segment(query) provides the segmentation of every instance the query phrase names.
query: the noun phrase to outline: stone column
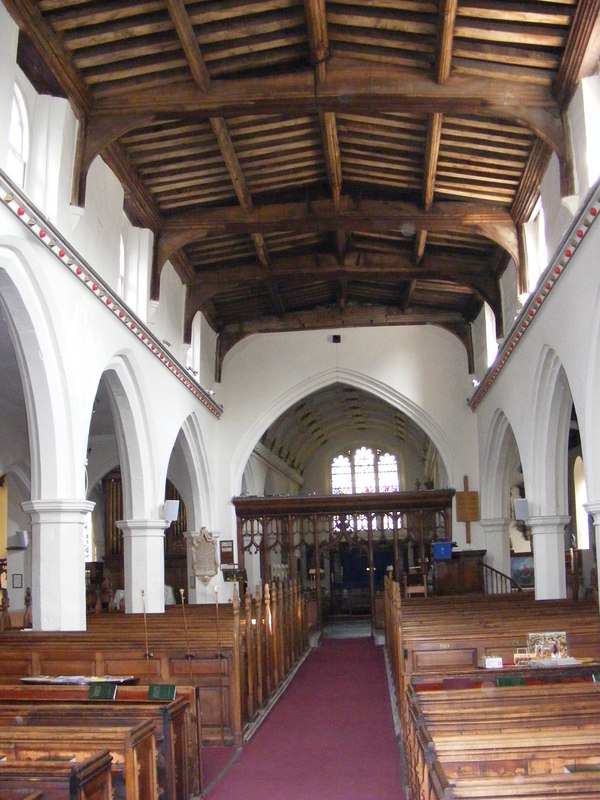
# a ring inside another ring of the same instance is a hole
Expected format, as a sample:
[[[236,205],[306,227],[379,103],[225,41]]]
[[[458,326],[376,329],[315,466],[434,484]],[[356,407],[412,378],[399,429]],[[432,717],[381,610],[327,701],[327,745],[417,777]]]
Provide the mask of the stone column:
[[[589,502],[583,505],[588,514],[592,516],[593,520],[595,539],[596,565],[596,573],[598,596],[600,599],[600,515],[600,502]]]
[[[508,576],[511,576],[510,555],[510,545],[509,522],[507,518],[480,519],[480,525],[483,531],[486,552],[485,561],[491,567]]]
[[[123,520],[116,523],[123,534],[125,609],[125,613],[163,613],[165,608],[164,597],[164,532],[170,523],[164,520]]]
[[[22,508],[31,518],[32,616],[33,630],[86,630],[84,528],[88,514],[93,510],[95,504],[89,501],[60,499],[48,500],[42,499],[22,502]]]
[[[536,600],[566,598],[565,543],[565,527],[570,520],[570,516],[543,516],[529,518],[525,523],[531,528],[532,536],[532,546],[534,563],[535,595]]]

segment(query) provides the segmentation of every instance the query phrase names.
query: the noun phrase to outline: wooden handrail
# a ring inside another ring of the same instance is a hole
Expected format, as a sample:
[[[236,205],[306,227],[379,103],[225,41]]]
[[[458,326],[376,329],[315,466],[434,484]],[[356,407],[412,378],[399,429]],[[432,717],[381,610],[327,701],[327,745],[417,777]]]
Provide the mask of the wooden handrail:
[[[522,586],[510,576],[503,573],[481,560],[480,563],[483,568],[485,592],[489,594],[496,594],[509,593],[513,591],[522,592],[523,590]]]

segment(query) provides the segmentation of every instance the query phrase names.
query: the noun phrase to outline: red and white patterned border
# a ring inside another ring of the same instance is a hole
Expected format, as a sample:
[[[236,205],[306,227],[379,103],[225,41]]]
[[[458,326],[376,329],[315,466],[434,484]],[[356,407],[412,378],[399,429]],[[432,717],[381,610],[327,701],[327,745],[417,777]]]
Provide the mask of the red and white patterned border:
[[[78,255],[34,206],[30,203],[19,189],[0,170],[0,190],[2,194],[2,202],[31,233],[42,244],[125,326],[215,417],[220,418],[223,410],[201,386],[190,377],[188,372],[158,341],[149,330],[119,298],[115,297],[111,290],[85,261]]]

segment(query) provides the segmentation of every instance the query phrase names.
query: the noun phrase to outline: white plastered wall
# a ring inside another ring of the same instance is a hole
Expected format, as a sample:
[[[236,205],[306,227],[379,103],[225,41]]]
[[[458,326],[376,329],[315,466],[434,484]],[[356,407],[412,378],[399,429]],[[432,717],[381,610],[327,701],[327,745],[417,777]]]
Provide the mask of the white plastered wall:
[[[478,485],[478,466],[476,442],[476,419],[466,404],[471,387],[465,350],[459,340],[441,329],[426,326],[417,328],[377,328],[343,329],[341,344],[333,348],[327,345],[331,331],[318,331],[252,336],[236,345],[225,358],[219,395],[226,410],[220,429],[215,474],[220,527],[224,531],[235,532],[234,510],[227,501],[241,490],[243,470],[254,446],[270,423],[300,398],[324,386],[340,381],[376,394],[414,419],[428,434],[438,449],[445,465],[451,487],[462,489],[464,474],[469,477],[470,487],[476,490]],[[462,548],[466,547],[464,524],[454,522],[454,538]],[[472,548],[477,548],[479,541],[477,525],[472,525]]]
[[[545,213],[548,253],[558,255],[570,248],[575,251],[556,286],[545,300],[500,375],[477,408],[480,456],[483,467],[482,486],[494,495],[483,498],[484,511],[492,517],[506,512],[502,505],[506,488],[501,486],[502,468],[496,475],[485,472],[497,468],[488,451],[490,434],[500,410],[512,428],[522,465],[530,517],[563,519],[567,513],[566,481],[567,477],[566,427],[572,401],[575,406],[581,434],[588,498],[600,501],[600,462],[595,444],[600,434],[597,421],[598,357],[600,298],[598,287],[598,254],[600,246],[600,225],[592,225],[579,244],[576,226],[571,239],[563,241],[576,214],[584,205],[591,186],[598,178],[598,168],[586,158],[586,143],[597,140],[598,128],[597,117],[592,112],[598,106],[599,80],[592,77],[579,88],[568,114],[575,148],[578,195],[561,200],[557,158],[552,158],[542,185],[542,200]],[[547,596],[558,596],[561,586],[545,586]],[[503,292],[507,293],[510,282],[503,281]],[[511,307],[510,298],[504,298],[504,308]]]

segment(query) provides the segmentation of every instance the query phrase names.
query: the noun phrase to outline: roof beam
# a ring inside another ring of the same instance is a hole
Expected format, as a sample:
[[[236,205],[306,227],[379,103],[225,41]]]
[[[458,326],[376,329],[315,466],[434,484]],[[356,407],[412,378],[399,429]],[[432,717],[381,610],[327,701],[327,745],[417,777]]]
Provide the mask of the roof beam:
[[[438,18],[438,38],[437,73],[436,77],[439,84],[443,84],[448,78],[450,74],[455,21],[457,9],[458,0],[441,0]]]
[[[429,256],[417,267],[407,255],[347,253],[341,266],[333,253],[327,253],[310,256],[282,258],[271,263],[270,276],[278,281],[318,277],[323,280],[336,280],[339,286],[338,301],[341,309],[347,305],[348,282],[360,280],[409,283],[399,307],[402,312],[409,307],[417,281],[437,280],[468,287],[488,303],[495,312],[500,310],[500,290],[496,277],[487,272],[488,266],[486,262],[461,257]],[[238,265],[199,274],[188,288],[185,316],[185,331],[191,330],[192,320],[197,311],[214,296],[221,292],[247,285],[262,283],[268,274],[252,265]]]
[[[351,278],[388,279],[400,278],[406,281],[420,276],[424,279],[437,279],[458,282],[477,280],[490,284],[497,279],[488,272],[489,266],[487,260],[457,256],[443,256],[427,255],[421,265],[415,265],[408,254],[372,254],[359,252],[347,253],[341,265],[334,254],[328,252],[301,256],[282,257],[271,264],[271,270],[278,280],[314,275],[326,278],[336,278],[346,275]],[[235,265],[198,273],[191,286],[214,286],[216,291],[227,285],[260,282],[265,279],[266,272],[255,265]]]
[[[516,228],[508,211],[498,206],[465,202],[435,202],[428,211],[413,203],[372,200],[358,200],[342,195],[338,210],[331,198],[309,202],[285,203],[262,206],[247,212],[240,208],[232,207],[190,212],[171,219],[165,223],[160,234],[157,251],[157,266],[159,270],[175,251],[190,243],[224,233],[269,233],[284,230],[292,232],[363,231],[380,231],[399,230],[403,222],[410,222],[417,230],[426,229],[436,231],[463,230],[476,231],[498,243],[499,230],[504,232],[503,244],[513,257],[513,250],[518,260],[518,248],[510,242],[516,242]]]
[[[340,308],[336,307],[286,314],[278,318],[264,318],[227,326],[218,333],[215,372],[215,381],[220,381],[224,359],[227,354],[236,344],[247,336],[258,333],[351,327],[432,324],[441,326],[459,337],[464,344],[464,330],[467,326],[464,318],[460,314],[429,309],[424,311],[414,310],[403,312],[396,307],[382,306]]]
[[[331,57],[328,62],[326,76],[316,84],[313,73],[307,70],[286,74],[244,79],[213,81],[207,93],[188,85],[172,86],[168,93],[161,89],[146,89],[123,96],[107,96],[98,99],[92,113],[96,115],[118,115],[135,112],[152,112],[156,114],[204,117],[270,113],[305,114],[320,111],[361,111],[379,113],[401,109],[406,113],[459,113],[513,120],[531,129],[562,156],[564,147],[563,133],[558,104],[549,88],[535,84],[463,75],[452,75],[442,86],[430,77],[413,70],[393,70],[391,66]]]
[[[85,83],[73,65],[64,48],[38,7],[39,3],[28,0],[3,0],[3,5],[24,34],[28,37],[50,72],[54,76],[66,95],[77,108],[78,116],[85,114],[91,107],[91,95]]]

